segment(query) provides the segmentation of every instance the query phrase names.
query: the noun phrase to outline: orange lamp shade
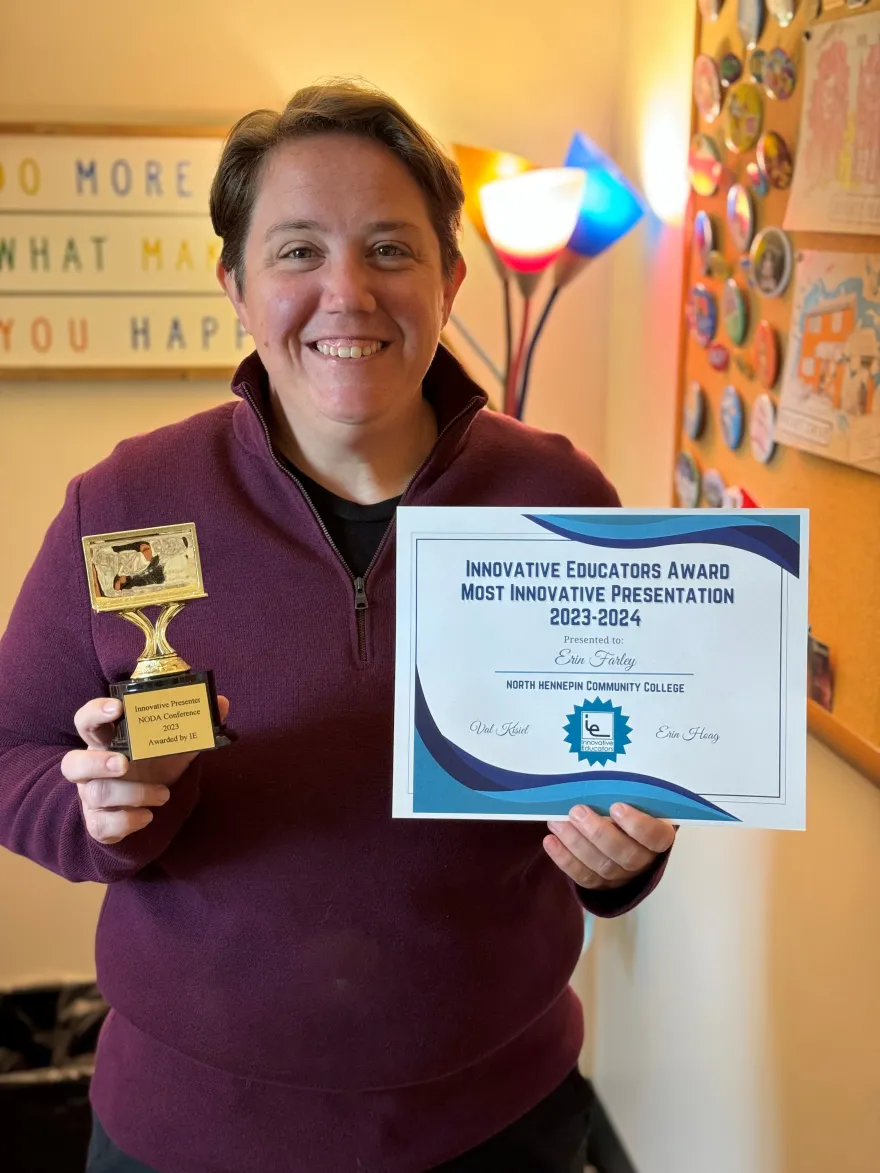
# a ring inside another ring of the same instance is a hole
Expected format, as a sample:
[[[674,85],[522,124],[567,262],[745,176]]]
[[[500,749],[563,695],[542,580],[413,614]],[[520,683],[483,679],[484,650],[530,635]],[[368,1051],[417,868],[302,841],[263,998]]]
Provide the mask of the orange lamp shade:
[[[510,178],[498,179],[480,188],[479,196],[485,225],[492,244],[503,261],[518,274],[537,274],[547,268],[563,250],[571,237],[576,225],[583,197],[586,173],[577,166],[532,170]]]
[[[485,184],[501,178],[512,177],[534,169],[535,165],[524,157],[511,153],[458,144],[452,144],[452,150],[460,171],[465,195],[465,212],[476,230],[486,243],[490,243],[479,199],[479,191]]]

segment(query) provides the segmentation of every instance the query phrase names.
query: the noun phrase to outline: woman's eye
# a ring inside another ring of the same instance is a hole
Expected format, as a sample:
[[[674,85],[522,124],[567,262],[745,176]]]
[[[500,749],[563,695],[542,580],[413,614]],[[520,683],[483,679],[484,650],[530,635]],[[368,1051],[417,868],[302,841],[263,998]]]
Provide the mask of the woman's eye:
[[[381,244],[376,247],[376,252],[380,257],[387,258],[392,258],[405,257],[409,255],[404,249],[397,245],[391,244]]]

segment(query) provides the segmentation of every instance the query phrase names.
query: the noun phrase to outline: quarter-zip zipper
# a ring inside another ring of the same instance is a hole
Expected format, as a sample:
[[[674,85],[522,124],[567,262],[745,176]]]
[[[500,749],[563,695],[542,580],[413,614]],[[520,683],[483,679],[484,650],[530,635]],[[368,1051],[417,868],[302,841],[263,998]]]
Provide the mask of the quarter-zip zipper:
[[[355,576],[339,550],[311,499],[299,480],[276,455],[268,426],[246,384],[242,383],[240,387],[243,396],[252,408],[262,427],[271,458],[278,468],[299,487],[324,536],[352,581],[354,592],[354,605],[357,631],[358,657],[363,664],[367,661],[366,638],[366,615],[369,605],[366,589],[366,580],[384,548],[394,527],[395,519],[392,518],[363,576]],[[429,452],[417,469],[401,497],[399,504],[404,504],[413,491],[418,479],[430,461],[441,440],[455,424],[469,412],[479,397],[473,396],[457,415],[450,420],[439,433]]]

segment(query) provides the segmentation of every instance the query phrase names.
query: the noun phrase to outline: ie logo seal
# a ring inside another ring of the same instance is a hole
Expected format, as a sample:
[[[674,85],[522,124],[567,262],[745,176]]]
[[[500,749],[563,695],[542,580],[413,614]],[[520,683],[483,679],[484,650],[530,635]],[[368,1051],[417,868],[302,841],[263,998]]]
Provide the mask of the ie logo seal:
[[[565,726],[566,734],[565,741],[569,744],[570,752],[578,754],[578,761],[587,760],[590,765],[604,765],[625,753],[625,746],[630,743],[630,729],[628,717],[624,716],[620,707],[615,707],[610,700],[604,702],[597,697],[592,701],[586,700],[569,715]]]

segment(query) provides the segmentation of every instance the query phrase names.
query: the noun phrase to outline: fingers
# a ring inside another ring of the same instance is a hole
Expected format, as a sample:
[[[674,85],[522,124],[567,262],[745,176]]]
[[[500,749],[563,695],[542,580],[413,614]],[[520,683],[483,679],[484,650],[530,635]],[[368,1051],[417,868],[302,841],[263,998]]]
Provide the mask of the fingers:
[[[147,809],[126,810],[104,810],[84,812],[87,829],[90,836],[98,842],[107,845],[117,844],[131,834],[144,828],[153,820],[153,813]]]
[[[218,695],[217,699],[221,725],[225,723],[229,712],[230,704],[227,697]]]
[[[64,777],[71,782],[86,782],[92,779],[123,777],[129,766],[128,760],[124,755],[96,749],[91,750],[73,750],[68,752],[61,761],[61,770]]]
[[[585,838],[592,847],[623,871],[635,875],[653,863],[654,853],[630,836],[610,819],[600,815],[586,806],[573,807],[570,813],[570,823],[564,824],[575,837],[577,843],[577,832]],[[568,842],[568,846],[573,847],[572,842]]]
[[[667,820],[655,818],[622,803],[615,803],[611,808],[610,813],[613,820],[628,836],[655,854],[660,854],[668,850],[673,844],[678,828]]]
[[[554,833],[544,838],[543,845],[548,854],[561,869],[579,886],[590,889],[602,889],[610,886],[609,882],[598,875],[573,854]]]
[[[78,734],[87,745],[98,748],[109,746],[113,733],[113,724],[122,714],[122,704],[118,699],[105,697],[90,700],[75,713],[74,722]]]
[[[84,810],[91,811],[106,809],[151,807],[164,805],[170,799],[170,790],[164,785],[135,782],[94,779],[77,785]]]
[[[612,808],[612,818],[606,818],[583,806],[572,807],[569,822],[550,821],[548,825],[553,834],[543,841],[545,848],[558,865],[579,885],[590,888],[622,885],[649,868],[659,854],[667,850],[675,839],[675,828],[668,822],[651,817],[624,804],[615,804]]]

